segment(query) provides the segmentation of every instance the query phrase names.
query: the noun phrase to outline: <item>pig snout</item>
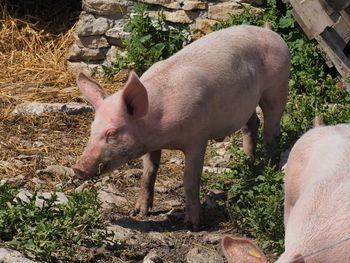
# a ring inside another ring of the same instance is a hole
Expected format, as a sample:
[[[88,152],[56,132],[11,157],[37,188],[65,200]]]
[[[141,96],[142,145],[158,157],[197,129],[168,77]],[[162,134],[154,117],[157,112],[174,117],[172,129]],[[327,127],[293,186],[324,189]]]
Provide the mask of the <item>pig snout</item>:
[[[92,177],[93,177],[93,175],[88,173],[83,167],[81,164],[77,163],[71,167],[73,170],[75,174],[75,177],[81,180],[86,180]]]

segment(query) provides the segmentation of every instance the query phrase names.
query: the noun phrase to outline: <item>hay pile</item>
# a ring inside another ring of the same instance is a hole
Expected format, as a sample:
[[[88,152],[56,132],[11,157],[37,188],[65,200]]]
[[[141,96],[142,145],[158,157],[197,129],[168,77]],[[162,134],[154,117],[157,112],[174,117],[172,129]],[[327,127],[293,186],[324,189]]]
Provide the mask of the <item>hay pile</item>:
[[[52,11],[35,7],[31,15],[25,14],[21,11],[15,12],[20,7],[4,2],[0,2],[0,180],[4,178],[13,178],[21,174],[30,179],[35,175],[35,171],[42,169],[49,165],[56,164],[70,166],[80,154],[89,135],[89,126],[94,114],[86,114],[78,116],[66,115],[62,113],[42,115],[25,116],[11,115],[12,111],[17,104],[27,101],[56,102],[84,102],[77,88],[66,88],[75,86],[75,76],[68,72],[65,57],[68,49],[73,42],[74,25],[78,18],[79,12],[71,13],[66,0],[65,4],[59,3],[62,9],[56,9],[56,14]],[[105,82],[110,92],[115,89],[117,85]],[[62,30],[62,17],[70,22]],[[43,4],[46,0],[37,0],[36,3]],[[120,82],[117,87],[121,87],[124,83]],[[51,178],[56,181],[64,178]],[[125,74],[120,80],[125,81]],[[61,32],[56,32],[59,27]],[[32,6],[33,1],[29,1]],[[46,178],[41,178],[47,182]]]

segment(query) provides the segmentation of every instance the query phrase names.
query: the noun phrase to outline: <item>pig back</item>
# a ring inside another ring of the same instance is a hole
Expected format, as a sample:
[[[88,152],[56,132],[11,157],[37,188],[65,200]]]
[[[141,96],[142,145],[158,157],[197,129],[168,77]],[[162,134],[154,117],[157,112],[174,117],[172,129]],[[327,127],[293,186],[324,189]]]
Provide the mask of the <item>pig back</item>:
[[[181,116],[181,124],[185,120],[191,120],[196,119],[196,126],[203,131],[207,131],[209,138],[225,136],[242,127],[254,111],[264,90],[272,83],[277,83],[276,78],[282,76],[288,80],[289,64],[289,52],[283,40],[275,33],[267,29],[251,26],[237,26],[212,33],[192,43],[173,56],[166,60],[155,64],[141,77],[148,89],[153,89],[150,100],[155,99],[158,109],[163,105],[163,116],[169,115],[172,119]],[[279,69],[286,67],[285,74]],[[178,111],[182,114],[173,114]],[[275,63],[269,64],[270,60]],[[161,99],[158,94],[162,94]]]

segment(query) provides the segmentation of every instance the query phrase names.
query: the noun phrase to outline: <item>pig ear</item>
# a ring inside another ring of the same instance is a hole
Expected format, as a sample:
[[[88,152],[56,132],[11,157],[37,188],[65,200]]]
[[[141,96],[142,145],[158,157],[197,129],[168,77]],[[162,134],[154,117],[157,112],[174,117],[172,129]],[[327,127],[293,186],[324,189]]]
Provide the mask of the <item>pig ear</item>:
[[[148,110],[148,97],[147,92],[144,86],[139,79],[136,73],[135,72],[131,72],[129,76],[129,78],[123,90],[122,97],[127,107],[129,114],[133,116],[136,119],[141,118],[147,114]]]
[[[103,100],[106,96],[104,92],[102,87],[94,80],[85,75],[84,73],[80,72],[77,76],[77,84],[80,90],[83,94],[86,99],[97,109],[99,107]]]
[[[255,245],[250,241],[246,239],[237,238],[233,238],[228,236],[224,236],[221,243],[223,251],[226,257],[230,263],[267,263],[267,260],[263,252]]]

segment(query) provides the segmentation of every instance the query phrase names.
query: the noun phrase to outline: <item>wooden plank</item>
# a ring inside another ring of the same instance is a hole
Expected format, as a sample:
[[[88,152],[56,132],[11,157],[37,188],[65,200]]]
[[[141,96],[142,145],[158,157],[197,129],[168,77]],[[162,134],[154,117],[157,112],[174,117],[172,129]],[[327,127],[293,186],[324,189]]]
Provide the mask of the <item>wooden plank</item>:
[[[339,11],[348,7],[350,3],[349,0],[325,0],[330,7],[335,11]]]
[[[335,12],[333,8],[328,4],[327,0],[319,0],[322,7],[329,16],[330,16]]]
[[[340,16],[337,22],[336,22],[332,28],[336,31],[339,36],[347,43],[350,41],[350,26],[345,19],[341,16]]]
[[[322,35],[315,36],[316,39],[320,45],[331,59],[338,72],[343,76],[341,77],[347,77],[350,73],[350,61],[339,47],[338,43],[336,43],[331,32],[331,30],[325,30],[322,34]]]
[[[303,20],[295,10],[294,7],[291,12],[293,16],[297,22],[303,30],[308,38],[310,40],[314,38],[312,31],[307,27]]]
[[[290,0],[291,5],[302,19],[305,25],[312,33],[312,35],[317,35],[322,33],[327,27],[331,27],[334,23],[322,7],[321,3],[317,0]]]

